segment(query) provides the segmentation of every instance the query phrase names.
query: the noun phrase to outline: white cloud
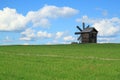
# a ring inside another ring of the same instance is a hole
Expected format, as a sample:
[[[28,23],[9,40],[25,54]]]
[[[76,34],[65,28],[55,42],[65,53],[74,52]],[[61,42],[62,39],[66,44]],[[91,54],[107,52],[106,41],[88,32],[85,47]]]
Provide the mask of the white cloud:
[[[99,32],[99,36],[111,36],[116,35],[116,32],[117,34],[120,30],[120,27],[119,27],[120,23],[120,21],[118,22],[114,21],[114,18],[110,19],[104,19],[100,21],[93,24],[93,25]],[[119,25],[117,25],[115,24],[119,24]]]
[[[73,41],[76,39],[72,36],[67,36],[62,39],[65,41],[69,41],[67,42]]]
[[[23,33],[22,31],[21,34],[20,40],[27,41],[36,40],[43,39],[47,39],[45,38],[49,39],[47,38],[52,38],[52,34],[45,31],[40,31],[36,32],[36,31],[30,28],[26,29]]]
[[[27,29],[23,32],[21,32],[21,36],[22,35],[20,39],[20,40],[31,41],[29,40],[34,40],[36,36],[35,36],[34,32],[36,32],[30,28],[28,29]]]
[[[82,18],[78,18],[77,17],[76,22],[84,22],[90,24],[92,24],[100,20],[101,19],[94,19],[90,18],[86,15],[82,16]]]
[[[100,11],[103,16],[107,16],[108,15],[108,11],[104,9],[100,8],[96,8],[97,11]]]
[[[98,43],[109,43],[114,40],[115,40],[115,38],[107,37],[100,38],[99,36],[98,41]]]
[[[103,16],[107,16],[108,14],[107,10],[103,10],[102,13]]]
[[[4,42],[12,42],[13,40],[8,36],[7,35],[3,41]]]
[[[45,31],[40,31],[37,33],[37,37],[41,39],[47,38],[51,38],[52,36],[52,34]]]
[[[56,33],[53,38],[54,38],[53,42],[50,43],[57,44],[68,44],[75,40],[75,38],[73,36],[69,35],[69,32],[64,31],[62,32],[56,32]]]
[[[56,39],[58,39],[62,37],[65,33],[66,32],[57,32],[56,35]]]
[[[44,17],[52,18],[65,17],[69,17],[75,15],[77,12],[78,14],[78,11],[72,8],[68,7],[61,7],[53,6],[45,5],[43,8],[38,11],[39,14]]]
[[[20,14],[19,15],[15,9],[11,9],[7,7],[7,8],[2,9],[4,10],[0,10],[0,31],[11,31],[22,30],[24,27],[25,29],[25,27],[27,23],[24,16]]]
[[[48,44],[69,44],[76,39],[74,37],[69,35],[68,32],[64,31],[65,32],[59,32],[61,31],[57,32],[56,31],[55,36],[53,32],[51,39],[52,37],[53,40],[52,41],[47,43]]]
[[[78,13],[79,12],[75,9],[68,7],[63,7],[51,6],[45,5],[44,7],[37,11],[32,11],[28,12],[27,16],[27,20],[32,22],[34,26],[39,26],[46,27],[47,26],[48,27],[50,25],[49,20],[50,19],[62,17],[69,17],[74,15]]]
[[[110,19],[94,19],[88,17],[88,16],[84,16],[81,18],[76,19],[77,22],[84,22],[90,24],[92,24],[92,27],[95,27],[98,31],[98,35],[101,36],[112,36],[117,34],[115,33],[120,33],[120,26],[119,28],[120,23],[120,19],[116,17],[114,17]]]
[[[49,27],[50,25],[50,23],[48,19],[42,18],[44,19],[40,19],[40,20],[35,22],[33,25],[34,26],[38,26]]]
[[[63,7],[51,6],[47,5],[37,11],[29,11],[26,16],[24,16],[16,11],[16,9],[12,9],[7,7],[2,10],[0,10],[0,31],[16,31],[25,29],[28,24],[31,23],[32,23],[33,26],[47,27],[50,26],[50,19],[52,19],[62,17],[70,17],[78,13],[79,12],[75,9],[68,7]]]

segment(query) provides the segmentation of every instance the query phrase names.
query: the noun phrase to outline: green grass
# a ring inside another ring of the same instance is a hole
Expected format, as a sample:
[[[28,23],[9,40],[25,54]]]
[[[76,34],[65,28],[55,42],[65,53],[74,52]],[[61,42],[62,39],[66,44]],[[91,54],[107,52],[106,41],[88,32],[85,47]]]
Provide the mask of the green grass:
[[[120,44],[81,44],[79,45],[41,45],[21,46],[0,46],[0,80],[120,80]]]

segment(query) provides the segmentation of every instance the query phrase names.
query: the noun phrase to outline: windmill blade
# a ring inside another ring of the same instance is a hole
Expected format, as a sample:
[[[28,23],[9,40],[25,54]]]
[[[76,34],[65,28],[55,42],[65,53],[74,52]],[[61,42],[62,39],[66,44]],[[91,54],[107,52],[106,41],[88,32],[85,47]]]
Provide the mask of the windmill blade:
[[[79,26],[76,26],[81,32],[82,30]]]
[[[81,34],[81,32],[75,32],[76,36],[77,35]]]
[[[91,26],[89,25],[86,27],[89,28]]]
[[[81,38],[81,36],[79,36],[77,40],[80,40]]]
[[[83,21],[83,31],[85,28],[85,23]]]

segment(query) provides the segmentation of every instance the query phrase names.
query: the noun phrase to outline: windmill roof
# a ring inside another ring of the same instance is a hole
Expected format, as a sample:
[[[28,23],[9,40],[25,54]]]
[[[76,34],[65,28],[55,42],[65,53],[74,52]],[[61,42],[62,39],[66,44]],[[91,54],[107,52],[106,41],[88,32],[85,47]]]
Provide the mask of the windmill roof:
[[[93,27],[88,27],[90,28],[86,28],[80,32],[83,33],[90,32],[94,30],[94,31],[99,32]]]

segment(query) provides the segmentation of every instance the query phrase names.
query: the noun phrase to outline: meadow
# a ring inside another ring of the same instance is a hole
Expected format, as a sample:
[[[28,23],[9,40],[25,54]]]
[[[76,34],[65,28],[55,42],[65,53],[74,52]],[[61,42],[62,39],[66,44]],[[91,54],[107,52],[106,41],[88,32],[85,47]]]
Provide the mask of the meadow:
[[[120,80],[120,44],[75,44],[70,44],[66,45],[24,45],[4,46],[0,46],[0,80]]]

